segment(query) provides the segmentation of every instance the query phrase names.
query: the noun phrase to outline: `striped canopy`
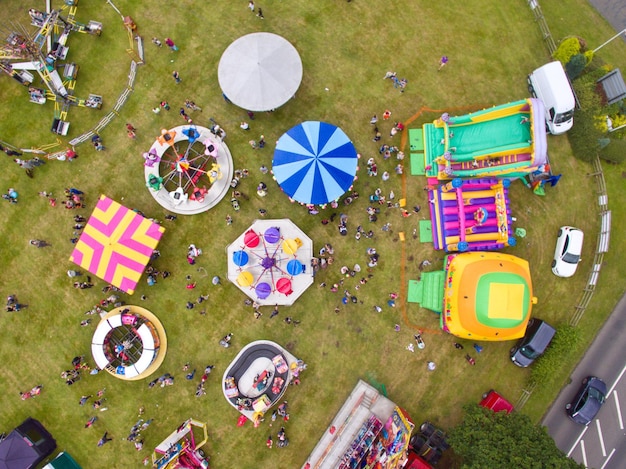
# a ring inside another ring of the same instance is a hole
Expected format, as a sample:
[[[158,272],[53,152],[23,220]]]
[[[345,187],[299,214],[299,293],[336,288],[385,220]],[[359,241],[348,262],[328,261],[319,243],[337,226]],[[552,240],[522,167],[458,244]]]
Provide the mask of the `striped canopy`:
[[[352,187],[356,175],[358,158],[355,147],[347,136],[340,128],[328,123],[313,121],[307,121],[290,129],[278,139],[274,154],[272,171],[277,182],[281,188],[290,198],[305,204],[322,205],[336,200]]]

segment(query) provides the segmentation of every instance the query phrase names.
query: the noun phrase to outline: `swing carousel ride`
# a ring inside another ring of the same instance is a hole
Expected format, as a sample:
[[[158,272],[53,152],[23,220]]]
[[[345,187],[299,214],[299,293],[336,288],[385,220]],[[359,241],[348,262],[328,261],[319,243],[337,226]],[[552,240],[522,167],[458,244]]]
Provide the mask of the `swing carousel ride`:
[[[146,184],[155,200],[168,211],[183,215],[191,215],[204,212],[216,205],[228,192],[233,175],[233,160],[229,149],[220,136],[215,134],[209,128],[193,125],[185,125],[163,130],[148,152],[143,153]]]

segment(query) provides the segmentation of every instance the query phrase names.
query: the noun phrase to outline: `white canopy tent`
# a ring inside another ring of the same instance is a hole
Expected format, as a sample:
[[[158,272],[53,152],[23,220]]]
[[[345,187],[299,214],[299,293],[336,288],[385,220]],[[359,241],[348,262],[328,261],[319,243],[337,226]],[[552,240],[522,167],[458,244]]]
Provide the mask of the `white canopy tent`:
[[[226,98],[241,108],[251,111],[269,111],[281,106],[294,96],[301,83],[303,72],[302,62],[298,52],[292,44],[282,37],[272,33],[260,32],[246,35],[239,38],[229,45],[221,57],[218,68],[218,80],[221,88]]]

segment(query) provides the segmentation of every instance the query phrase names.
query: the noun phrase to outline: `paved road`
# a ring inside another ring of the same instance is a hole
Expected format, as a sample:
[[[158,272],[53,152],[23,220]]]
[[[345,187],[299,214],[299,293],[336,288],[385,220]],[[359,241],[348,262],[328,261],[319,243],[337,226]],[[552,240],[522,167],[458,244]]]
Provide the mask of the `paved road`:
[[[626,294],[620,301],[571,376],[571,382],[563,388],[542,422],[560,449],[578,462],[597,469],[623,469],[626,465],[626,432],[624,422],[626,416]],[[570,401],[584,378],[589,375],[598,376],[606,382],[609,389],[606,402],[598,414],[598,418],[587,427],[575,423],[568,418],[564,410],[566,403]]]
[[[616,33],[626,29],[626,1],[622,0],[590,0],[590,2],[611,25],[615,29]],[[622,34],[622,38],[626,43],[626,37]]]

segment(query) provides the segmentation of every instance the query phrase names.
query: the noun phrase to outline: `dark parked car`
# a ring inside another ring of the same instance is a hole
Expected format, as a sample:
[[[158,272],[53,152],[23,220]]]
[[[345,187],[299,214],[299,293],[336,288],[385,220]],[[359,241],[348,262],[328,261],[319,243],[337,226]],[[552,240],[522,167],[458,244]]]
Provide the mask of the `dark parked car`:
[[[526,367],[532,364],[538,357],[542,355],[552,340],[556,332],[552,326],[544,321],[533,317],[528,323],[525,335],[510,351],[510,357],[514,364],[521,367]]]
[[[582,385],[570,403],[566,404],[566,411],[569,417],[577,423],[588,425],[595,417],[599,411],[602,405],[605,401],[607,389],[606,384],[599,378],[592,376],[588,376],[583,380]]]
[[[423,459],[432,465],[436,465],[442,455],[449,447],[447,442],[445,433],[430,422],[424,422],[415,433],[411,436],[409,444],[412,451],[416,453]]]

